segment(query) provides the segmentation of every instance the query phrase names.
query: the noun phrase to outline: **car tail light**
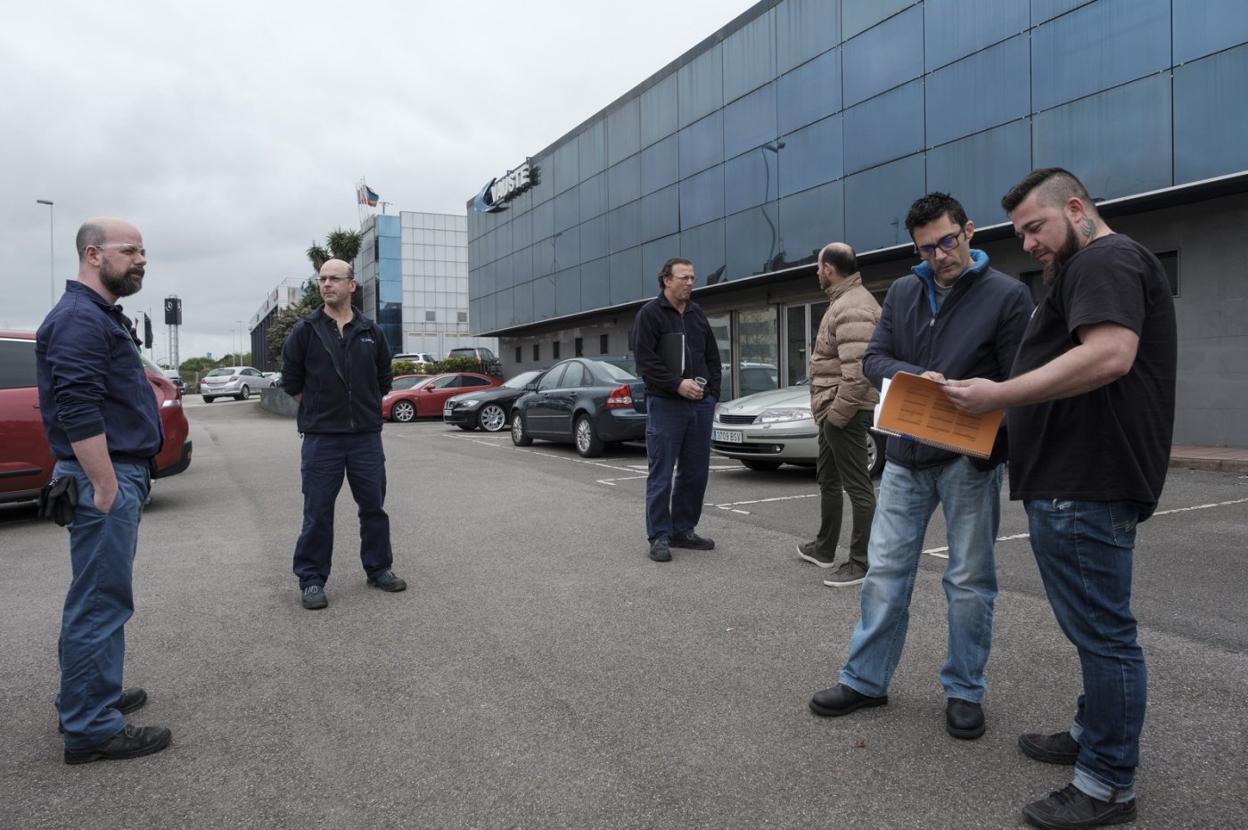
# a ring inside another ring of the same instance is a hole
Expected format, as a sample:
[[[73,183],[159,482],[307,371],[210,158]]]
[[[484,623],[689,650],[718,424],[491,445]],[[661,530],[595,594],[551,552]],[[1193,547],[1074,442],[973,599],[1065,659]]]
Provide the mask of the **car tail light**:
[[[237,380],[238,380],[238,376],[230,376],[227,382],[233,382]]]
[[[623,384],[612,390],[607,399],[606,405],[608,409],[631,407],[633,406],[633,401],[630,388],[627,384]]]
[[[172,408],[181,407],[180,394],[178,398],[171,398],[167,399],[161,404],[161,408]]]

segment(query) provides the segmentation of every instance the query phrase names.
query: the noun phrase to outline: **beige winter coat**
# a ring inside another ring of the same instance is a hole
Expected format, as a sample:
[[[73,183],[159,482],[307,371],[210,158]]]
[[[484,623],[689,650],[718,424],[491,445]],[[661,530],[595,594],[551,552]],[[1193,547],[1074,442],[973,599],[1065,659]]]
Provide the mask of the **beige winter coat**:
[[[825,420],[835,427],[844,427],[859,410],[872,409],[879,400],[878,392],[863,374],[863,356],[881,315],[881,307],[874,297],[863,287],[860,274],[854,274],[842,283],[827,290],[830,302],[821,322],[809,365],[812,410],[816,423],[822,424]]]

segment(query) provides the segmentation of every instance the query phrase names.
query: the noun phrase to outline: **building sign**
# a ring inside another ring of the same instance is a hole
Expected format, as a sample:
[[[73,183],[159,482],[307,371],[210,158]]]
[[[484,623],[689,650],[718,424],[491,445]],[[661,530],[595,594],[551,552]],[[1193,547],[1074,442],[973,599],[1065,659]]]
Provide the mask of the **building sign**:
[[[474,203],[474,209],[480,212],[491,212],[503,210],[506,203],[538,183],[538,169],[526,162],[500,177],[490,180],[478,195]]]

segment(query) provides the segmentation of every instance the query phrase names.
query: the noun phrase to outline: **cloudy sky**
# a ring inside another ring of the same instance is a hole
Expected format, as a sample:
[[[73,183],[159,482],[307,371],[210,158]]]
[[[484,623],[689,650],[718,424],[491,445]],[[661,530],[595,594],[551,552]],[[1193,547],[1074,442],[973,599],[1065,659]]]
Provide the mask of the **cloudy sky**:
[[[138,225],[150,258],[143,292],[123,302],[128,311],[150,310],[157,325],[156,357],[164,359],[163,296],[183,297],[182,357],[230,351],[271,287],[311,273],[304,250],[335,227],[359,228],[354,186],[362,176],[396,210],[460,212],[485,180],[546,146],[746,9],[754,0],[632,0],[627,5],[590,0],[389,0],[373,3],[131,0],[123,4],[47,1],[7,5],[0,33],[0,248],[6,251],[0,329],[35,329],[50,305],[49,209],[35,200],[52,200],[56,292],[77,273],[72,237],[84,217],[115,214]]]

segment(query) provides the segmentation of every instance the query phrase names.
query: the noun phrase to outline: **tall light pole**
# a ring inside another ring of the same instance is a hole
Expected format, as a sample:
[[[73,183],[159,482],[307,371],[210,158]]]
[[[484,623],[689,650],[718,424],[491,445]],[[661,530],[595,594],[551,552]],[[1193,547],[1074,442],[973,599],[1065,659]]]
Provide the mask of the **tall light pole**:
[[[55,283],[54,260],[54,245],[53,241],[54,225],[53,219],[54,207],[54,202],[50,200],[36,199],[37,204],[47,205],[49,208],[49,225],[50,241],[49,256],[50,278],[50,295],[51,305],[55,306]]]
[[[241,350],[244,346],[243,338],[242,321],[236,320],[236,323],[238,327],[238,337],[239,347],[238,351],[239,357],[238,363],[242,366],[241,355]]]

